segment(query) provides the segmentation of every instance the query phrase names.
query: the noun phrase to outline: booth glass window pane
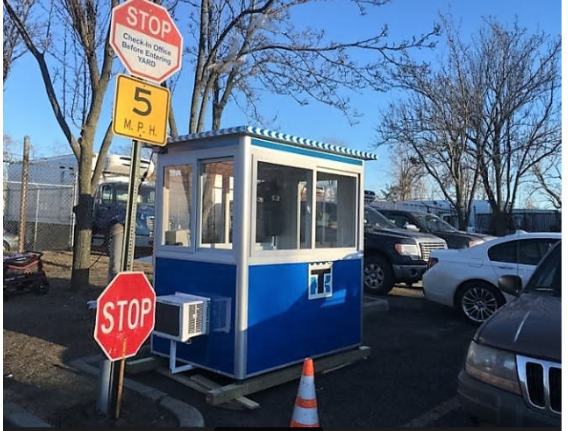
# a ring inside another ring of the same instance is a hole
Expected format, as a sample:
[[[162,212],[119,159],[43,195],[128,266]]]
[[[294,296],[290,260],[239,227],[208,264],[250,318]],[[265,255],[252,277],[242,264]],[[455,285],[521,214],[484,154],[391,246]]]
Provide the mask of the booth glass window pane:
[[[356,243],[357,184],[355,177],[341,175],[322,172],[318,172],[316,187],[316,248],[354,247]]]
[[[311,170],[263,162],[259,162],[257,172],[256,219],[255,241],[260,249],[271,250],[309,248],[311,239],[311,192],[312,174]]]
[[[190,235],[191,229],[190,223],[191,219],[192,167],[188,165],[175,165],[164,167],[164,184],[163,188],[164,208],[164,234],[162,240],[162,245],[187,246],[191,245]]]
[[[201,168],[202,209],[201,216],[201,244],[225,244],[225,248],[229,247],[232,243],[233,227],[233,198],[234,176],[234,164],[232,160],[230,161],[219,161],[202,163]]]

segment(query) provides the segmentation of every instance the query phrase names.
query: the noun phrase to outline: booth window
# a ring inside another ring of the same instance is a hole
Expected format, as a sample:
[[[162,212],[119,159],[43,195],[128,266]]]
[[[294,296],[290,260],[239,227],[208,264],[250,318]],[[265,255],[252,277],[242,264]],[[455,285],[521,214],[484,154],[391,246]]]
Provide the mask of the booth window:
[[[357,184],[356,177],[347,176],[324,172],[318,172],[316,187],[316,248],[353,247],[356,243],[356,215]]]
[[[310,205],[312,174],[311,170],[263,162],[259,162],[257,172],[256,209],[256,222],[255,241],[260,249],[271,250],[309,248],[311,237],[310,233],[311,216]]]
[[[164,167],[164,184],[163,188],[165,231],[162,240],[162,245],[186,246],[190,246],[191,219],[192,167],[189,165],[174,165]]]
[[[233,226],[233,198],[234,176],[234,164],[232,160],[204,162],[201,165],[201,189],[202,193],[201,210],[201,245],[211,245],[211,247],[230,248],[232,244]]]

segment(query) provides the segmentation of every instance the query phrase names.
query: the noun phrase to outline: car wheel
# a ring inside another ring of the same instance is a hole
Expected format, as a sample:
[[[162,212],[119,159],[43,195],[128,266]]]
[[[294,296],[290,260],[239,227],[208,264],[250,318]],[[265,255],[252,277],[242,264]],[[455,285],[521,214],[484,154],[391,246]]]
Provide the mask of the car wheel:
[[[384,258],[377,256],[371,256],[365,259],[364,270],[364,288],[367,293],[378,295],[386,295],[391,291],[394,285],[394,277],[392,268],[389,262]]]
[[[44,295],[48,293],[50,286],[48,281],[46,280],[39,280],[34,283],[32,287],[33,292],[38,295]]]
[[[504,298],[497,288],[490,284],[485,282],[478,281],[465,284],[458,292],[456,303],[456,307],[458,311],[469,323],[477,325],[481,324],[495,313],[505,302]]]

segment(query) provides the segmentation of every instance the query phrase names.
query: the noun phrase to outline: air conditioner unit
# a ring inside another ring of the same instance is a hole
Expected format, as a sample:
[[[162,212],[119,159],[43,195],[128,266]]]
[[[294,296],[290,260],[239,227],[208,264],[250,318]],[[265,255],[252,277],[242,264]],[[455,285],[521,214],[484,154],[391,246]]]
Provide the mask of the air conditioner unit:
[[[202,335],[207,334],[209,329],[209,310],[210,298],[176,292],[175,294],[156,297],[155,324],[153,334],[173,340],[183,342],[187,342],[190,338]]]

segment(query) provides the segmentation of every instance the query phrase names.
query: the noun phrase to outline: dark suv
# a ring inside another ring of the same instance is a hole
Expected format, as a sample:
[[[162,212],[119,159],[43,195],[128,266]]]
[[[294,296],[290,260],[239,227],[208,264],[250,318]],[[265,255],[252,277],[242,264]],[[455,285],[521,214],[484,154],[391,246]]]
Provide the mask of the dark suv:
[[[516,275],[504,275],[499,280],[499,288],[519,298],[502,307],[478,329],[469,347],[463,368],[458,377],[458,394],[464,411],[479,425],[505,426],[561,426],[561,295],[561,240],[544,256],[523,290],[521,278]]]
[[[409,286],[421,280],[424,273],[427,269],[429,256],[432,250],[447,248],[446,242],[441,238],[427,233],[417,232],[398,228],[373,207],[365,205],[364,232],[364,288],[367,293],[385,295],[391,291],[395,283],[405,283]]]
[[[487,235],[462,231],[457,229],[434,214],[401,210],[379,209],[379,211],[400,228],[408,228],[409,225],[414,226],[421,232],[429,233],[435,235],[444,239],[450,249],[467,248],[496,237]]]

